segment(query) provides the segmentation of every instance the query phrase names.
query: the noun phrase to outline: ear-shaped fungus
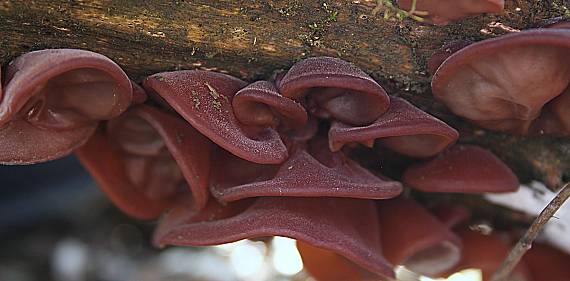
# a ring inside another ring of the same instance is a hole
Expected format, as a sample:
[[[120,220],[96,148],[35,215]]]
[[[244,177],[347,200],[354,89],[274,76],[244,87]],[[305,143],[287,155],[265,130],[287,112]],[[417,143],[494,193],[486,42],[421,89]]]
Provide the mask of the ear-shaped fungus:
[[[524,255],[523,260],[529,270],[531,275],[535,281],[562,281],[567,280],[570,276],[570,255],[564,253],[559,250],[547,245],[535,243],[529,251]]]
[[[445,25],[451,22],[459,20],[467,17],[474,16],[485,13],[501,13],[504,8],[504,0],[417,0],[415,11],[427,13],[426,21],[439,25]],[[401,9],[412,10],[413,0],[398,0],[398,4]]]
[[[233,99],[232,103],[235,116],[242,123],[249,126],[258,126],[261,130],[268,127],[275,128],[283,122],[285,127],[302,128],[308,121],[308,116],[303,106],[291,99],[285,97],[280,94],[272,83],[267,81],[259,81],[249,85],[237,92]]]
[[[570,58],[568,54],[570,46],[570,30],[553,28],[532,30],[503,36],[475,43],[454,53],[441,64],[433,77],[432,88],[434,96],[445,104],[456,114],[466,118],[484,128],[521,135],[536,134],[570,135],[570,116],[562,108],[570,107],[570,101],[568,88],[570,81]]]
[[[449,270],[459,262],[461,255],[461,243],[459,238],[445,225],[416,202],[408,199],[398,198],[399,199],[383,200],[378,203],[382,242],[385,257],[391,263],[397,265],[403,265],[415,272],[430,276]]]
[[[310,273],[312,277],[318,281],[344,281],[348,280],[355,281],[377,281],[378,277],[374,274],[368,271],[340,255],[334,252],[315,247],[301,241],[297,241],[297,248],[303,261],[304,270]]]
[[[374,201],[343,198],[300,198],[262,197],[254,200],[241,200],[222,207],[212,200],[206,209],[200,212],[193,212],[186,209],[184,205],[179,205],[168,213],[159,226],[155,234],[155,243],[162,246],[169,244],[176,245],[203,246],[221,244],[244,239],[269,236],[283,236],[293,238],[323,249],[335,252],[378,275],[393,278],[394,273],[390,264],[383,258],[377,221],[378,219]]]
[[[406,185],[419,190],[427,192],[483,193],[488,192],[498,193],[505,192],[513,192],[517,190],[519,186],[518,178],[514,174],[504,163],[490,152],[477,146],[467,145],[456,145],[427,162],[413,165],[405,171],[401,181]]]
[[[190,190],[192,195],[192,207],[199,209],[205,207],[209,195],[207,187],[210,165],[210,142],[183,120],[154,108],[145,105],[141,105],[131,109],[118,118],[109,122],[106,132],[101,131],[84,146],[76,151],[82,163],[91,173],[100,186],[116,205],[129,215],[144,219],[150,219],[158,217],[162,211]]]
[[[403,99],[396,97],[391,97],[390,107],[388,111],[377,119],[375,122],[367,126],[359,127],[346,125],[339,122],[333,122],[329,134],[330,146],[331,150],[336,151],[340,150],[344,144],[351,142],[357,142],[362,143],[368,146],[372,145],[376,139],[389,148],[402,154],[414,157],[429,157],[437,154],[456,141],[458,137],[458,132],[443,122],[412,105]]]
[[[390,103],[389,98],[384,89],[369,76],[357,67],[345,61],[330,57],[314,57],[303,60],[294,65],[278,83],[278,89],[284,96],[298,100],[305,104],[308,110],[313,114],[321,118],[328,118],[337,120],[350,125],[367,125],[373,122],[381,115],[387,111]]]
[[[446,275],[447,275],[467,269],[477,269],[481,270],[483,277],[483,281],[489,281],[492,275],[499,267],[505,259],[510,251],[511,247],[509,240],[497,233],[486,235],[465,229],[458,232],[463,244],[462,258],[458,265]],[[520,262],[508,280],[517,281],[528,281],[532,280],[524,262]]]
[[[97,126],[98,121],[111,119],[119,115],[131,104],[132,96],[131,82],[119,66],[103,55],[83,50],[61,49],[52,49],[32,52],[22,55],[11,63],[7,70],[4,91],[0,96],[0,164],[31,164],[51,160],[65,156],[87,141]]]
[[[196,71],[180,71],[160,73],[148,77],[144,82],[145,89],[153,95],[157,95],[164,99],[168,104],[201,133],[223,148],[241,158],[260,164],[275,164],[282,163],[288,156],[286,147],[281,140],[279,135],[272,127],[262,131],[256,127],[252,128],[240,123],[236,118],[232,106],[234,95],[241,89],[246,86],[245,82],[234,77],[220,73],[194,70]],[[249,122],[253,120],[243,120]]]
[[[456,227],[461,224],[465,223],[470,219],[471,215],[471,211],[465,207],[457,205],[452,205],[448,203],[441,203],[430,209],[430,213],[437,217],[439,221],[451,229]]]
[[[217,151],[214,163],[218,163],[216,168],[212,170],[211,185],[211,193],[221,202],[233,201],[249,197],[268,196],[324,197],[342,197],[376,199],[393,198],[401,193],[402,187],[399,182],[386,180],[377,177],[354,161],[345,156],[342,152],[333,153],[327,148],[326,139],[315,139],[308,145],[295,145],[289,159],[278,167],[269,167],[265,165],[257,165],[234,157],[223,151]]]

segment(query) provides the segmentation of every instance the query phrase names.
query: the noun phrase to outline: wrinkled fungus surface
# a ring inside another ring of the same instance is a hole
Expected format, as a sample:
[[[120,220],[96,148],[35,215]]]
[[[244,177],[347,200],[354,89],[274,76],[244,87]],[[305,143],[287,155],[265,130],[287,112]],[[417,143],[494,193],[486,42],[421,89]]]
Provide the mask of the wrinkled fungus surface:
[[[419,272],[438,276],[457,265],[462,251],[460,239],[448,229],[469,216],[452,208],[440,208],[432,213],[411,199],[401,195],[404,188],[402,183],[381,174],[375,167],[363,166],[349,152],[360,144],[371,147],[378,143],[402,155],[427,159],[410,167],[403,179],[404,184],[428,192],[502,192],[514,190],[518,181],[511,171],[487,150],[469,146],[452,146],[458,138],[458,131],[399,97],[390,97],[378,83],[353,64],[336,58],[316,57],[300,61],[276,81],[246,82],[226,74],[197,70],[157,73],[145,79],[142,87],[129,80],[117,65],[101,55],[79,50],[46,50],[23,55],[8,67],[5,80],[0,86],[0,162],[12,164],[25,164],[53,159],[74,151],[105,193],[125,213],[140,219],[161,218],[153,240],[158,245],[206,246],[265,236],[284,236],[296,239],[307,269],[319,280],[371,280],[394,277],[393,266],[402,264]],[[372,157],[378,157],[374,149],[367,149]],[[457,162],[461,158],[470,159],[464,163]]]

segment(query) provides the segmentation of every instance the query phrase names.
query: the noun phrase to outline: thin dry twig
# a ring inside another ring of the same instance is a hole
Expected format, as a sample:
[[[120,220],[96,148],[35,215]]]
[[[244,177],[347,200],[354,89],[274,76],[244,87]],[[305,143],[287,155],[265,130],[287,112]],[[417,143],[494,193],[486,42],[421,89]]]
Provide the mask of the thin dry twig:
[[[426,19],[422,18],[429,15],[426,11],[418,11],[416,8],[417,0],[412,0],[412,4],[411,9],[407,11],[400,9],[392,4],[392,2],[388,0],[377,0],[377,5],[372,11],[372,16],[376,16],[379,12],[384,11],[384,19],[389,19],[394,15],[398,20],[402,20],[406,18],[410,18],[419,22],[422,22]]]
[[[535,220],[525,234],[514,247],[498,269],[491,278],[491,281],[508,281],[508,278],[513,270],[527,251],[532,248],[532,244],[541,231],[558,210],[566,201],[570,196],[570,183],[566,183],[561,189],[557,196],[549,203]]]

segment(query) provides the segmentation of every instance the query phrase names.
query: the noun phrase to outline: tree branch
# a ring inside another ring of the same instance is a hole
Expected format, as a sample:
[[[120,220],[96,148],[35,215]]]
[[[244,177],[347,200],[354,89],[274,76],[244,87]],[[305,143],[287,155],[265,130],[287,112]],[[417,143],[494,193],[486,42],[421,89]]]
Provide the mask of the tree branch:
[[[558,194],[545,208],[535,220],[525,234],[514,247],[500,267],[491,278],[491,281],[508,281],[508,278],[513,270],[527,251],[531,249],[534,241],[548,222],[567,200],[570,196],[570,183],[566,183]]]

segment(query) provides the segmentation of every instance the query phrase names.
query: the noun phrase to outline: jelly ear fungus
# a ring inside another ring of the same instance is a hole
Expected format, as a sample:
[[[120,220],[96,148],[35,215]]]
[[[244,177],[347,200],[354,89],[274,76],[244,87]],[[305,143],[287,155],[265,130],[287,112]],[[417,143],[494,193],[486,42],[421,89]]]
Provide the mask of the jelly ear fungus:
[[[278,133],[270,128],[261,131],[257,125],[253,128],[245,126],[236,118],[232,104],[234,97],[238,91],[245,87],[247,83],[235,77],[220,73],[194,70],[192,71],[179,71],[159,73],[149,77],[142,83],[151,96],[159,96],[198,131],[224,149],[239,157],[252,162],[262,164],[279,164],[286,160],[288,152]],[[246,123],[255,122],[269,122],[266,120],[246,120],[242,117]],[[264,115],[261,111],[268,110],[258,106],[256,114]]]
[[[570,115],[563,109],[570,106],[570,57],[568,53],[570,46],[570,30],[562,28],[550,28],[548,29],[537,29],[510,34],[472,44],[452,54],[443,61],[434,75],[432,82],[432,90],[435,97],[446,105],[454,113],[467,119],[484,128],[519,135],[549,134],[559,136],[570,136]],[[442,61],[441,57],[436,60]]]
[[[190,197],[186,200],[194,209],[201,209],[205,207],[209,196],[208,187],[210,164],[210,141],[190,126],[181,118],[146,105],[140,105],[134,107],[121,116],[109,122],[105,128],[101,128],[93,138],[76,152],[83,165],[88,169],[100,186],[116,205],[129,215],[143,219],[154,219],[180,199]]]
[[[48,161],[68,155],[75,149],[85,143],[94,132],[99,121],[112,119],[125,111],[132,101],[132,89],[131,82],[119,66],[105,56],[88,51],[71,49],[51,49],[27,53],[12,61],[6,70],[3,91],[0,104],[0,164],[30,164]]]

